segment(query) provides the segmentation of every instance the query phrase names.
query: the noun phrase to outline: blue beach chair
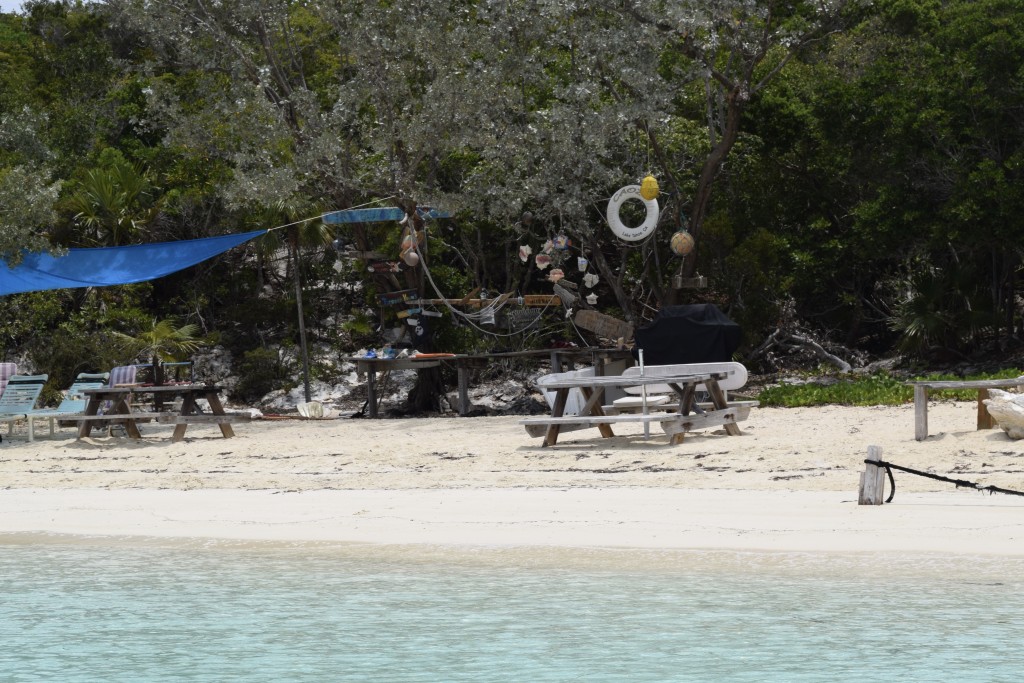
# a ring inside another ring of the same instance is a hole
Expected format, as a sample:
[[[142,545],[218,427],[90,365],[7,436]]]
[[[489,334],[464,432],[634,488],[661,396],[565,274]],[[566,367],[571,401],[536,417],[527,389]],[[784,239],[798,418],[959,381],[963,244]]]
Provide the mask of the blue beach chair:
[[[26,414],[28,429],[29,442],[34,440],[34,421],[40,419],[48,419],[50,436],[54,435],[54,425],[59,419],[81,414],[85,411],[87,400],[82,390],[93,388],[102,388],[108,380],[110,373],[81,373],[66,392],[62,401],[56,408],[34,410]]]
[[[10,378],[0,397],[0,422],[7,422],[9,426],[8,434],[12,435],[15,421],[26,419],[27,414],[35,409],[35,404],[48,378],[47,374],[39,375],[16,375]]]

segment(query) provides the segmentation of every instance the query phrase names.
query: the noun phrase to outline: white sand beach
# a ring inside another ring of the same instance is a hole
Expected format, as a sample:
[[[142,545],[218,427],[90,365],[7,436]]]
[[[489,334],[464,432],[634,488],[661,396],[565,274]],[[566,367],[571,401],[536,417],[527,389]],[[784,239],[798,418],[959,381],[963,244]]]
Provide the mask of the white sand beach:
[[[974,403],[940,402],[929,407],[930,437],[923,442],[914,441],[913,407],[754,409],[737,438],[720,431],[697,432],[673,447],[657,427],[646,440],[640,427],[615,428],[624,435],[602,440],[596,429],[565,433],[551,449],[528,435],[515,417],[401,419],[261,420],[235,426],[236,437],[225,440],[216,427],[190,426],[184,442],[171,443],[169,428],[144,424],[142,441],[106,436],[78,440],[70,428],[31,443],[17,434],[0,444],[0,533],[9,539],[29,534],[429,545],[844,552],[912,552],[1011,557],[1024,556],[1024,497],[985,494],[897,471],[895,501],[883,506],[857,506],[857,487],[868,445],[880,446],[887,461],[944,476],[1024,491],[1024,441],[1012,441],[1000,429],[977,431]]]

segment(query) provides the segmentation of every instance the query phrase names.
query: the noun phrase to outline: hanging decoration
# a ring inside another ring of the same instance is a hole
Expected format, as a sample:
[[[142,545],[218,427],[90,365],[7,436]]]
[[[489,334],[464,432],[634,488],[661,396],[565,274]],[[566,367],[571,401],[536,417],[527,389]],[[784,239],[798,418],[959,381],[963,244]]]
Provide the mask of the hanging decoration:
[[[555,237],[552,241],[553,250],[563,251],[567,249],[571,246],[571,241],[566,235],[562,234]]]
[[[552,260],[550,256],[543,254],[538,254],[535,258],[535,262],[538,269],[543,270],[547,268],[551,264]]]
[[[577,262],[578,270],[585,273],[588,267],[589,263],[588,259],[584,257],[578,257]]]
[[[585,297],[588,304],[591,305],[595,305],[598,300],[598,295],[595,293],[590,293]]]
[[[640,192],[641,197],[645,200],[654,200],[659,196],[660,192],[659,184],[654,176],[649,174],[642,180]]]
[[[523,245],[519,247],[519,257],[521,262],[526,263],[532,253],[532,248],[528,245]]]
[[[658,222],[660,211],[657,201],[653,199],[645,199],[641,194],[641,185],[629,185],[619,189],[609,200],[607,208],[607,221],[613,233],[621,239],[627,241],[638,241],[647,237],[656,227]],[[641,225],[634,227],[626,226],[622,221],[619,214],[622,204],[629,199],[635,199],[643,202],[646,209],[645,219]]]
[[[673,234],[670,240],[670,249],[676,256],[684,257],[692,252],[695,246],[695,242],[691,234],[684,230],[680,230]]]
[[[548,276],[548,280],[554,283],[556,283],[564,278],[564,274],[563,270],[559,268],[555,268],[550,272]]]
[[[600,279],[598,275],[594,273],[588,273],[584,275],[583,282],[586,287],[591,288],[595,287],[599,280]]]

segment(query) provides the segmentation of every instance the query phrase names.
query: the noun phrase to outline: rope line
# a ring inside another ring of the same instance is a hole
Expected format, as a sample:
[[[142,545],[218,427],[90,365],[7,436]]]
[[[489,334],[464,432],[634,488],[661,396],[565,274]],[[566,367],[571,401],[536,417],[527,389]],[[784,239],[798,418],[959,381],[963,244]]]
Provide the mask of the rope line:
[[[983,486],[977,483],[961,479],[956,479],[922,471],[894,464],[886,461],[865,459],[864,463],[886,468],[891,486],[891,493],[885,502],[891,502],[895,493],[895,481],[891,470],[894,469],[935,480],[953,484],[958,488],[967,488],[991,494],[996,493],[1011,495],[1024,496],[1024,491],[1018,491],[991,485]]]

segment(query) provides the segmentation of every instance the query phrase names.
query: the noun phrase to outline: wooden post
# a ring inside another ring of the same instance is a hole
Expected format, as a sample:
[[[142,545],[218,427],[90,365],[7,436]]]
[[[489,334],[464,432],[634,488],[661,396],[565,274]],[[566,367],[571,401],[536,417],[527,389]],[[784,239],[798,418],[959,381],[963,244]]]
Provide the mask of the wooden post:
[[[866,470],[861,474],[858,505],[881,505],[884,501],[884,491],[885,471],[882,467],[866,462]],[[867,460],[876,462],[881,461],[882,451],[881,447],[875,446],[868,446]]]
[[[469,385],[469,376],[470,368],[464,363],[457,363],[458,385],[458,411],[459,415],[464,416],[470,411],[470,403],[468,395]]]
[[[928,387],[917,383],[914,388],[915,422],[915,440],[921,441],[927,438],[928,432],[927,410],[928,392]]]
[[[376,369],[372,363],[367,363],[367,386],[368,418],[377,418],[378,415],[377,410],[376,383]]]
[[[984,402],[989,396],[988,388],[981,388],[978,390],[977,411],[977,430],[992,429],[995,427],[995,421],[988,412],[987,407]]]

